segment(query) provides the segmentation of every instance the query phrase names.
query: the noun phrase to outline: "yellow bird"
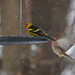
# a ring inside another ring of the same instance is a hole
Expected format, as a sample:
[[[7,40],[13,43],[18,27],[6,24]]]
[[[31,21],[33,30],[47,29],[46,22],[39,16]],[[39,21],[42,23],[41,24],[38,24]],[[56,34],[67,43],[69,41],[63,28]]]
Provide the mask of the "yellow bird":
[[[53,41],[57,41],[56,40],[48,36],[47,32],[46,34],[42,29],[39,29],[39,27],[35,26],[30,23],[27,23],[24,25],[25,27],[31,35],[35,36],[46,37],[51,40]]]

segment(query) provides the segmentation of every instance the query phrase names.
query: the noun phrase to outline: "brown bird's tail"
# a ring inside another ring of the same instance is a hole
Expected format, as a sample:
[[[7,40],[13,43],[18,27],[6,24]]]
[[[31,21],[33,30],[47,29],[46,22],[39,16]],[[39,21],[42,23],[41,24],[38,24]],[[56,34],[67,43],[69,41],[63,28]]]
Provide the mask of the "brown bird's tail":
[[[69,55],[65,54],[64,57],[72,62],[75,60],[73,59],[69,56]]]

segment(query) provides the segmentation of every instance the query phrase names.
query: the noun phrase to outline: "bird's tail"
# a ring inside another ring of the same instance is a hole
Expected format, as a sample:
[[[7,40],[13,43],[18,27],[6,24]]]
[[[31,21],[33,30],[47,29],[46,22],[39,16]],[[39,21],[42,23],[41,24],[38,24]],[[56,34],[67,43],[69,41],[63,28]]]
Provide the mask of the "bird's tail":
[[[69,55],[65,54],[64,57],[72,62],[75,60],[73,59],[69,56]]]
[[[57,40],[51,37],[47,36],[46,37],[52,41],[56,41]]]

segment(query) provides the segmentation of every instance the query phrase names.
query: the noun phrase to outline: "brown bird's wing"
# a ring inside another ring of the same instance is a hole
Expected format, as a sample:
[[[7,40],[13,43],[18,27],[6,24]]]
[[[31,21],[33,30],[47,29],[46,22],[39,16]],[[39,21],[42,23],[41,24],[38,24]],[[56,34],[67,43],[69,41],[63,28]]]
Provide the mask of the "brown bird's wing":
[[[73,61],[73,60],[70,56],[66,54],[60,46],[58,46],[56,47],[60,48],[64,55],[64,57],[65,57],[70,60]]]
[[[61,50],[64,54],[66,54],[60,46],[57,46],[57,48]]]

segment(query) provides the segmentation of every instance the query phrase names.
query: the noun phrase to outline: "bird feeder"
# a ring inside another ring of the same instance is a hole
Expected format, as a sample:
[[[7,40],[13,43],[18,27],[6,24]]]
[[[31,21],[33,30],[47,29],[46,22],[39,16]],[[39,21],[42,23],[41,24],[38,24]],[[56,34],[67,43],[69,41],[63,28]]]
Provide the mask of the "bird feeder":
[[[30,44],[43,43],[47,43],[48,41],[49,40],[45,37],[34,37],[22,36],[22,0],[20,0],[20,35],[18,36],[8,36],[0,37],[0,45],[26,45]]]

